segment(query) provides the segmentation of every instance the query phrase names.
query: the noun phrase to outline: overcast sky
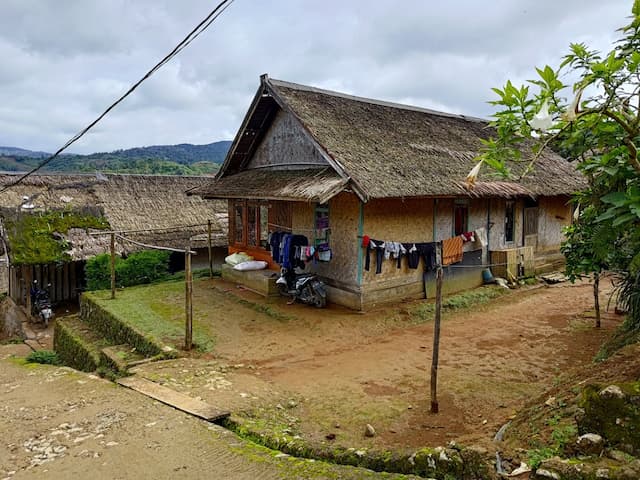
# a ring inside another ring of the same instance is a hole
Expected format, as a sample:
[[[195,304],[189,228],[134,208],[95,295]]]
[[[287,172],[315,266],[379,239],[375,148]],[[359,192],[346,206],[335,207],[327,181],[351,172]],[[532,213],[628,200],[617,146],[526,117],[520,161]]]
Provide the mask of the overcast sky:
[[[144,84],[69,151],[86,153],[157,144],[193,143],[198,144],[233,138],[259,83],[259,74],[268,73],[271,77],[381,99],[483,117],[490,115],[491,87],[503,85],[507,78],[519,82],[532,78],[533,65],[558,64],[570,42],[581,41],[606,51],[615,37],[615,29],[626,23],[632,0],[431,0],[236,0],[220,18],[175,59]],[[0,0],[0,145],[54,151],[101,112],[165,54],[217,4],[216,0]]]

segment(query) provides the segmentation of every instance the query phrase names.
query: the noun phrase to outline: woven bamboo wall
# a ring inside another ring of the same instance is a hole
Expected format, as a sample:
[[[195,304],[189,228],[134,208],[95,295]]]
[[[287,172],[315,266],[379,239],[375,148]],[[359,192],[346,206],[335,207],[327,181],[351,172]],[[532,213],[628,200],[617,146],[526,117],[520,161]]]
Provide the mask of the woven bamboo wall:
[[[355,287],[357,283],[356,275],[358,262],[359,249],[358,245],[359,201],[355,195],[347,193],[341,193],[329,201],[330,246],[334,255],[330,262],[319,262],[315,264],[309,264],[307,268],[328,279],[333,280],[335,284]],[[297,202],[293,204],[292,219],[293,232],[306,235],[312,243],[313,239],[314,217],[315,204]]]

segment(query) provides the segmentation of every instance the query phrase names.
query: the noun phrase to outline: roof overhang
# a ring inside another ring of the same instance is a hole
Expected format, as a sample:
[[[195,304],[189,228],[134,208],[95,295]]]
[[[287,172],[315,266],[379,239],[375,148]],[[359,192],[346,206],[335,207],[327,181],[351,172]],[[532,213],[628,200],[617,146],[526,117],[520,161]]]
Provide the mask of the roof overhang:
[[[313,169],[291,169],[287,170],[257,169],[245,170],[235,174],[216,179],[211,184],[191,190],[189,194],[202,196],[207,199],[231,199],[236,198],[251,199],[298,201],[324,203],[347,188],[349,181],[341,177],[331,168]]]

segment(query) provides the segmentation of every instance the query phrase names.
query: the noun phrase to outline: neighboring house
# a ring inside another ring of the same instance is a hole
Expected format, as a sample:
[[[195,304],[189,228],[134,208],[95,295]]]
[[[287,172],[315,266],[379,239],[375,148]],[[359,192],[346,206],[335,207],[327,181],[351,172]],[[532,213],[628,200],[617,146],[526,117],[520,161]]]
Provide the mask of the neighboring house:
[[[186,195],[185,191],[208,183],[206,177],[187,177],[152,175],[85,174],[61,175],[32,175],[0,194],[0,212],[2,223],[2,237],[5,253],[0,275],[4,289],[19,303],[24,303],[30,279],[37,279],[41,285],[51,283],[52,301],[74,300],[85,285],[84,274],[84,262],[94,255],[110,252],[110,235],[89,235],[99,229],[129,232],[122,234],[139,243],[184,249],[189,242],[197,254],[194,258],[194,266],[208,266],[208,220],[212,221],[212,243],[215,263],[223,263],[227,248],[227,202],[209,201]],[[142,249],[132,243],[117,239],[115,247],[119,255]],[[0,174],[0,187],[13,182],[20,176],[16,174]],[[175,270],[184,266],[184,255],[176,254],[171,259]],[[150,231],[134,233],[144,229]]]
[[[482,284],[482,269],[491,262],[505,264],[514,272],[513,262],[525,263],[526,271],[558,259],[563,227],[571,222],[570,194],[586,184],[571,164],[547,151],[537,161],[535,171],[519,182],[490,179],[490,172],[484,172],[472,191],[463,183],[484,140],[492,134],[485,120],[346,95],[264,77],[219,173],[209,185],[190,191],[205,198],[229,199],[229,252],[245,251],[276,268],[266,247],[269,232],[281,230],[307,235],[312,244],[329,243],[332,260],[309,265],[327,282],[331,301],[359,309],[382,301],[421,296],[432,287],[432,272],[424,276],[422,267],[411,270],[403,259],[400,269],[393,260],[382,260],[380,273],[376,273],[376,259],[371,257],[371,270],[365,270],[366,250],[361,247],[363,237],[394,242],[427,242],[444,240],[464,232],[484,229],[487,241],[465,243],[463,261],[445,268],[445,291],[450,292]],[[504,265],[497,265],[494,272],[506,274]]]

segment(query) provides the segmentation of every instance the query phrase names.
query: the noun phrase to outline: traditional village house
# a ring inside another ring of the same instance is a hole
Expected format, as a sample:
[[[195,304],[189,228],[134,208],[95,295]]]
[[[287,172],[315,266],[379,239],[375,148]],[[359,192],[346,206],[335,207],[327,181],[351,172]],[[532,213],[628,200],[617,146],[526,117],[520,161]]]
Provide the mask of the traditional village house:
[[[282,231],[305,235],[311,245],[331,252],[310,262],[307,268],[318,273],[328,284],[329,301],[360,309],[385,301],[430,295],[433,276],[423,258],[417,268],[409,268],[408,258],[388,258],[376,249],[368,253],[364,246],[370,239],[390,245],[401,243],[408,245],[446,240],[474,231],[473,241],[453,244],[454,254],[445,270],[445,293],[481,285],[483,270],[494,262],[493,273],[503,276],[528,274],[558,259],[563,227],[571,222],[570,194],[585,185],[583,179],[570,163],[547,151],[538,159],[535,171],[519,182],[496,179],[484,174],[471,191],[463,183],[485,138],[492,134],[485,120],[363,98],[263,77],[257,92],[222,167],[213,183],[190,192],[207,198],[228,199],[230,225],[229,252],[244,251],[258,259],[269,260],[272,270],[279,267],[270,254],[269,233]],[[239,280],[264,293],[271,292],[269,274],[240,274],[224,269],[222,275]],[[267,283],[255,280],[260,275]]]
[[[0,195],[0,212],[2,224],[3,260],[0,266],[0,287],[19,303],[25,303],[31,278],[43,285],[50,283],[53,302],[75,300],[85,284],[84,265],[88,258],[110,251],[110,235],[90,235],[98,230],[89,226],[124,232],[125,236],[139,243],[184,249],[189,244],[197,253],[193,260],[196,267],[208,267],[208,221],[212,222],[212,249],[215,263],[222,264],[227,248],[227,202],[208,201],[184,194],[186,190],[208,183],[206,177],[106,174],[89,175],[85,174],[32,175]],[[116,239],[116,252],[120,255],[143,249],[136,244]],[[173,269],[178,270],[184,267],[184,255],[172,255]],[[12,183],[19,177],[14,174],[0,175],[0,186]],[[49,220],[52,216],[64,218],[61,231],[56,231]],[[33,229],[45,230],[45,237],[39,236]],[[39,242],[38,238],[46,238],[46,244]]]

